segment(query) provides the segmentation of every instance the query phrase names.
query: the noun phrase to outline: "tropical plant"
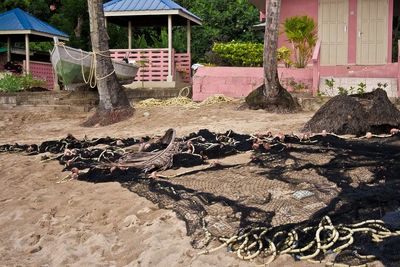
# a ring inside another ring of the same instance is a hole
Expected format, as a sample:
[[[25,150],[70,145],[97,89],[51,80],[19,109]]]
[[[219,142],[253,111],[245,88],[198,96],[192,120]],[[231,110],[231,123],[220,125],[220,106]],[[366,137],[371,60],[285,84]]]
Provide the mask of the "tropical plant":
[[[343,87],[340,87],[339,85],[338,90],[339,95],[348,95],[349,94],[348,90]]]
[[[329,89],[330,93],[333,94],[334,89],[334,85],[335,81],[332,77],[331,79],[327,79],[325,80],[325,84]]]
[[[286,46],[281,46],[277,51],[277,58],[278,62],[283,62],[287,68],[291,67],[293,65],[293,61],[289,59],[292,54],[292,51]]]
[[[287,39],[291,44],[293,49],[295,62],[295,66],[298,68],[304,68],[312,56],[312,52],[313,48],[316,44],[317,39],[317,25],[313,18],[306,16],[297,16],[291,17],[286,19],[282,25],[283,29],[279,33],[285,33]]]
[[[378,81],[377,88],[382,89],[386,89],[384,88],[388,87],[388,83],[386,83],[386,82],[382,84],[383,83],[379,82]]]
[[[358,94],[363,94],[365,93],[366,85],[367,84],[365,84],[362,82],[358,84],[357,93]]]
[[[24,73],[26,74],[20,75],[21,80],[21,84],[22,90],[27,90],[34,87],[41,87],[46,84],[46,82],[42,77],[34,76],[35,75],[28,73]]]

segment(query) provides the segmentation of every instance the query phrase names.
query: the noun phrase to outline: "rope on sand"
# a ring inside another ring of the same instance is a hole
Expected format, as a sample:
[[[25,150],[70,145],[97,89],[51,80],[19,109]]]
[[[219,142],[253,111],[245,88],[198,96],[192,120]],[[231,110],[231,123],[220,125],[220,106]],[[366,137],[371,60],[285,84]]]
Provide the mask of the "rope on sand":
[[[202,106],[218,103],[230,102],[236,99],[219,94],[214,95],[209,97],[203,101],[199,103],[194,102],[188,96],[190,92],[189,86],[186,87],[182,88],[177,97],[172,98],[165,100],[151,98],[141,101],[134,106],[137,108],[155,107],[160,106],[181,107],[192,108],[198,108]]]
[[[371,237],[372,242],[381,242],[388,237],[400,236],[400,231],[390,231],[386,226],[384,222],[380,220],[368,220],[355,224],[334,226],[328,216],[324,216],[317,227],[306,227],[302,229],[294,229],[273,233],[273,228],[264,227],[248,228],[229,238],[220,237],[219,240],[223,243],[218,247],[198,253],[198,255],[206,254],[214,252],[222,248],[227,247],[229,251],[235,252],[240,259],[247,260],[253,259],[262,253],[270,257],[264,265],[271,263],[277,255],[287,254],[291,254],[295,256],[296,260],[307,260],[312,262],[321,263],[321,260],[314,260],[318,255],[325,255],[333,253],[338,254],[352,245],[355,239],[354,234],[358,232]],[[374,259],[375,255],[362,255],[355,249],[352,254],[359,259]],[[328,261],[324,263],[328,266],[338,266],[355,267],[350,265]],[[314,237],[311,240],[308,236]],[[367,266],[365,264],[357,266]]]

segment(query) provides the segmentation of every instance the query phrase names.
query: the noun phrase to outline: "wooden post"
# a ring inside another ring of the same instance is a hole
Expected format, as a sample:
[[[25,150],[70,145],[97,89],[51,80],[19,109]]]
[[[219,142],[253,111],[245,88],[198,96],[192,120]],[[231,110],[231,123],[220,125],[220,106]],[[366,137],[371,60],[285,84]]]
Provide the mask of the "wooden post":
[[[128,22],[128,48],[131,49],[132,49],[132,24],[130,20]]]
[[[11,60],[11,38],[9,35],[7,38],[7,62],[10,62]]]
[[[187,52],[189,55],[190,57],[191,51],[191,29],[190,20],[187,20]]]
[[[29,40],[29,35],[27,34],[25,34],[25,42],[26,52],[25,50],[26,54],[26,73],[30,73],[30,57]]]
[[[170,15],[168,15],[168,71],[167,82],[171,82],[173,81],[172,76],[172,38],[172,16]]]

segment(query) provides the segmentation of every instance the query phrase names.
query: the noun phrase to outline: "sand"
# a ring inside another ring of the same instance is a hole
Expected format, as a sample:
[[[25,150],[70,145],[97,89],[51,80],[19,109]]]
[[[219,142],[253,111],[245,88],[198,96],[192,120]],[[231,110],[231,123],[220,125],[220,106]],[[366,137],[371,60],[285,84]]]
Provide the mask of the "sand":
[[[22,154],[3,154],[0,158],[0,266],[255,266],[253,262],[246,262],[223,250],[207,255],[197,256],[198,251],[190,246],[190,237],[186,235],[185,223],[177,218],[174,212],[160,209],[153,203],[131,192],[115,182],[94,184],[75,180],[61,184],[57,182],[68,174],[60,171],[64,168],[56,161],[40,162],[41,156],[26,156]],[[310,119],[313,113],[307,112],[280,115],[248,110],[240,111],[236,110],[237,103],[225,103],[194,109],[168,107],[146,108],[137,109],[133,118],[117,124],[105,127],[84,128],[79,125],[92,113],[70,113],[62,111],[40,111],[36,110],[14,111],[2,111],[0,121],[0,144],[13,143],[40,143],[44,141],[64,138],[69,132],[81,140],[85,135],[89,138],[110,136],[120,138],[161,135],[169,128],[175,128],[179,137],[204,128],[217,132],[224,132],[230,129],[240,133],[254,133],[270,131],[276,133],[281,130],[285,132],[299,130],[306,121]],[[295,262],[292,257],[286,255],[278,258],[271,266],[324,266],[305,262]],[[145,116],[145,111],[151,115]]]

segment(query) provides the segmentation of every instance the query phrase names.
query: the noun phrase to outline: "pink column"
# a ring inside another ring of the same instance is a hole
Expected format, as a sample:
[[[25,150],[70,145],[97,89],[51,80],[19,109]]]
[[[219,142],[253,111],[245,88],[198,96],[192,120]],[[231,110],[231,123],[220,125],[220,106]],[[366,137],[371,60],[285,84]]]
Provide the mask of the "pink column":
[[[348,64],[355,64],[356,62],[356,56],[357,36],[357,0],[349,0],[348,22]]]
[[[392,29],[393,21],[393,12],[394,7],[393,0],[389,0],[389,8],[388,27],[388,50],[387,63],[391,63],[392,61],[392,39],[393,27]]]
[[[313,64],[313,96],[316,96],[316,94],[318,90],[320,78],[320,52],[321,42],[322,41],[318,40],[314,49],[312,60]]]
[[[398,68],[398,96],[400,99],[400,40],[398,40],[398,58],[397,62]]]

